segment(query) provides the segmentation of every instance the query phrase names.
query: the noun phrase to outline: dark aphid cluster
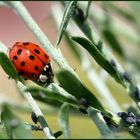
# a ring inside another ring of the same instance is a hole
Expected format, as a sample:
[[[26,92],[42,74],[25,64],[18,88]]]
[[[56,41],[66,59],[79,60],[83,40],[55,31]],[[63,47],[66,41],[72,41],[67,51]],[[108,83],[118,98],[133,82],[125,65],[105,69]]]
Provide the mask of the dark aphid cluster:
[[[136,125],[140,126],[140,119],[138,118],[136,118],[135,114],[131,112],[125,113],[127,112],[118,112],[117,115],[122,118],[122,120],[128,124],[132,125],[133,124],[138,124]]]

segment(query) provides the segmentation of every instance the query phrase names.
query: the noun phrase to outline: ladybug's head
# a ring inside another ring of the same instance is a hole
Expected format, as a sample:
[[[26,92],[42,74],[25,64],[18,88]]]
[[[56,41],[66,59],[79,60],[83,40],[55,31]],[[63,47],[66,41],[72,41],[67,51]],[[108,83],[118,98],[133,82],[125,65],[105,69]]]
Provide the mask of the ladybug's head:
[[[46,64],[38,78],[38,82],[46,85],[47,84],[48,85],[53,82],[54,75],[50,64],[49,62],[47,65]]]

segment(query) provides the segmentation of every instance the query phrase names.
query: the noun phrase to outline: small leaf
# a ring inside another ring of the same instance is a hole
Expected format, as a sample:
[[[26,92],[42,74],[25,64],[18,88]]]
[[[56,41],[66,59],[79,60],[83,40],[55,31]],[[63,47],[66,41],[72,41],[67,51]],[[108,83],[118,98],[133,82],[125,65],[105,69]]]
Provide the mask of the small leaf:
[[[77,2],[78,1],[72,1],[68,2],[65,8],[64,13],[60,27],[58,33],[57,37],[57,41],[56,46],[58,46],[60,42],[65,31],[70,19],[72,16],[73,12],[75,9]]]
[[[59,124],[63,132],[65,140],[66,139],[70,139],[71,138],[70,134],[69,121],[69,107],[68,103],[65,102],[64,105],[63,103],[59,111],[58,117],[59,121],[58,119],[59,123]]]
[[[11,77],[16,80],[18,79],[18,74],[14,66],[5,53],[1,52],[0,53],[0,64],[4,70],[9,76],[10,77]]]
[[[72,95],[76,97],[76,98],[80,100],[82,98],[84,98],[88,101],[89,105],[90,105],[103,111],[105,111],[104,107],[103,107],[99,101],[85,86],[70,72],[66,70],[64,70],[60,71],[60,72],[56,74],[58,80],[61,86],[68,92]]]
[[[78,43],[87,50],[96,61],[99,65],[105,69],[116,81],[120,83],[124,86],[125,86],[125,85],[124,81],[123,81],[121,76],[118,72],[115,67],[112,66],[112,65],[102,53],[102,52],[99,51],[94,44],[93,44],[88,40],[82,37],[72,37],[73,40]]]
[[[25,128],[24,124],[20,121],[16,115],[15,116],[11,110],[9,105],[5,103],[5,104],[2,105],[2,108],[1,119],[4,124],[5,127],[7,131],[8,136],[11,138],[13,138],[13,135],[15,138],[22,139],[29,138],[33,138],[31,132],[31,131],[25,129]]]
[[[63,95],[60,95],[62,94],[55,91],[56,92],[54,92],[42,87],[39,87],[31,86],[29,87],[28,87],[24,90],[30,92],[31,92],[32,95],[35,96],[42,98],[45,100],[48,100],[49,99],[55,102],[56,101],[58,101],[63,103],[64,102],[68,102],[72,104],[77,104],[77,102],[73,99],[69,97],[67,97]]]
[[[124,55],[124,53],[121,45],[118,40],[114,34],[109,28],[108,26],[107,28],[108,24],[103,30],[102,33],[106,40],[110,45],[110,47],[112,47],[119,55],[123,57]]]

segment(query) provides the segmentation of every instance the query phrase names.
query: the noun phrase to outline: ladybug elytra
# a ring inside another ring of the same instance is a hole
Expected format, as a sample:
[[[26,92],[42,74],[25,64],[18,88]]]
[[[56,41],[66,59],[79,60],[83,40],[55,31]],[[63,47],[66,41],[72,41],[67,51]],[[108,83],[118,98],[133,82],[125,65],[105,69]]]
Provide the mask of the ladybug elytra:
[[[53,76],[54,76],[50,63],[50,58],[48,54],[39,46],[33,43],[29,42],[17,42],[10,48],[9,55],[9,56],[12,62],[16,68],[16,69],[20,76],[21,74],[25,79],[29,79],[35,82],[43,84],[46,83],[48,84],[52,82],[53,80]]]

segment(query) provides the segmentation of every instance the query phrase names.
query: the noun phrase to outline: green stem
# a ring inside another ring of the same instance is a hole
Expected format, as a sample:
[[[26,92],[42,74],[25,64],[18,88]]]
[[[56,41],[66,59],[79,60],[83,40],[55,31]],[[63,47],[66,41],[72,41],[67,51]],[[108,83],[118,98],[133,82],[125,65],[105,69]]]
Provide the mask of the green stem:
[[[106,123],[103,118],[103,116],[102,116],[100,111],[91,107],[89,107],[87,111],[88,111],[88,113],[89,117],[93,120],[101,133],[103,137],[108,138],[115,138],[112,132],[108,127],[106,124]]]
[[[40,124],[43,129],[44,132],[46,136],[46,138],[52,138],[50,139],[54,138],[53,139],[55,138],[52,133],[48,126],[47,122],[46,121],[43,116],[43,114],[33,98],[29,92],[24,92],[25,88],[26,88],[22,83],[18,81],[17,84],[17,85],[19,88],[21,92],[22,94],[23,92],[23,95],[27,100],[32,110],[36,115],[38,118],[38,120]]]

